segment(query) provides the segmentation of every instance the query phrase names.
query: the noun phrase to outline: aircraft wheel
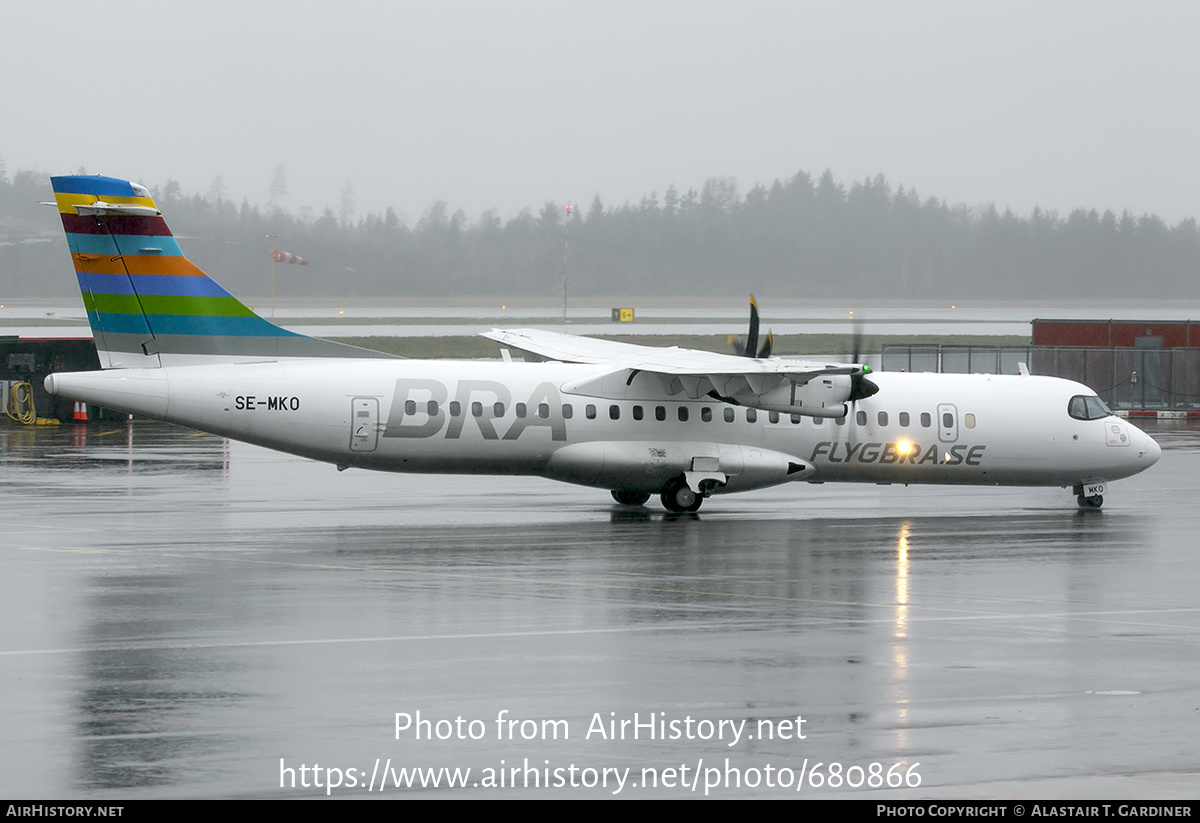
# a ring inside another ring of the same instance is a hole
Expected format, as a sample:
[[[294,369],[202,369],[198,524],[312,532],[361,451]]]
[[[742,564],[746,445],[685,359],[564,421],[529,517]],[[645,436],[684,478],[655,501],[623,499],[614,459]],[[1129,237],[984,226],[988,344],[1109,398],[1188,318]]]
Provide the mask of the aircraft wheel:
[[[626,490],[613,490],[611,494],[614,500],[618,503],[623,505],[638,506],[645,504],[650,498],[650,493],[646,492]]]
[[[666,485],[661,493],[660,498],[664,508],[673,513],[689,513],[698,511],[703,501],[703,497],[690,489],[681,477],[672,480]]]
[[[1086,496],[1081,494],[1077,496],[1077,502],[1080,508],[1085,508],[1098,509],[1102,507],[1103,503],[1103,495]]]

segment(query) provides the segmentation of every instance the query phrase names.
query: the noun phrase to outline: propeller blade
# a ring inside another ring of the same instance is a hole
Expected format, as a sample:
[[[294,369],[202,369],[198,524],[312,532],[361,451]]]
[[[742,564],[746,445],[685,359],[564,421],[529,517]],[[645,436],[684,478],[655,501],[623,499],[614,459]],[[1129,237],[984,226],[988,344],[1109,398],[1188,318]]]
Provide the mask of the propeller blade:
[[[851,392],[848,399],[851,403],[875,395],[879,390],[879,386],[865,376],[871,372],[870,367],[865,365],[851,376]],[[860,364],[862,354],[864,335],[861,321],[855,321],[852,343],[852,363]]]
[[[754,357],[758,349],[759,317],[758,311],[755,299],[753,293],[750,296],[750,310],[749,331],[744,350],[745,356]]]
[[[757,354],[757,357],[761,359],[770,357],[773,343],[773,333],[769,330],[763,346]]]

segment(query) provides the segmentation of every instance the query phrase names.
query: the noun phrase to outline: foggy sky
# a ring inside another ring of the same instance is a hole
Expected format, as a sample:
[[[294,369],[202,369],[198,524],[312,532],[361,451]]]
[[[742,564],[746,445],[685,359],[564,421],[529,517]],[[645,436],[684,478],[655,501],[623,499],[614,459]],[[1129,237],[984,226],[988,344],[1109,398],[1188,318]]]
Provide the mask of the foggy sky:
[[[437,198],[473,218],[493,207],[505,218],[548,201],[619,205],[674,183],[683,192],[710,177],[735,177],[742,194],[755,183],[830,168],[843,183],[875,175],[951,202],[989,203],[1026,215],[1035,205],[1065,213],[1078,206],[1157,213],[1171,223],[1200,213],[1200,110],[1193,97],[1200,66],[1200,4],[1091,2],[829,2],[375,2],[35,3],[0,0],[6,30],[0,54],[0,153],[9,171],[97,172],[159,185],[174,177],[190,192],[206,193],[219,174],[231,198],[265,204],[274,170],[282,162],[290,185],[286,209],[338,207],[347,182],[354,188],[358,216],[394,207],[411,224]]]

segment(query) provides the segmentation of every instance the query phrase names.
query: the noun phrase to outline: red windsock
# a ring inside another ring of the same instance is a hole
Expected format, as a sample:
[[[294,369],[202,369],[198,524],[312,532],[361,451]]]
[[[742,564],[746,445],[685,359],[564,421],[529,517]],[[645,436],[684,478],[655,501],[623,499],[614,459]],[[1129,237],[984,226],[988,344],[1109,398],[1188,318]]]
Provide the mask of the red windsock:
[[[286,263],[302,265],[307,265],[307,260],[298,256],[282,250],[277,250],[273,252],[273,261],[281,263]]]

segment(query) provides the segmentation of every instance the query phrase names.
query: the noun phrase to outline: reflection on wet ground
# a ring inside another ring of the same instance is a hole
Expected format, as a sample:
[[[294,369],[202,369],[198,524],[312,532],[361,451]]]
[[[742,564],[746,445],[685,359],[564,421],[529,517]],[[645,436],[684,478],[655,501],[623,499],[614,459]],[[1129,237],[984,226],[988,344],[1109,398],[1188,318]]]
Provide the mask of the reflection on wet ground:
[[[1161,463],[1144,475],[1113,484],[1101,512],[1078,512],[1068,490],[795,486],[711,500],[700,516],[667,516],[657,507],[621,510],[602,492],[532,479],[428,477],[349,472],[167,426],[140,422],[129,426],[48,430],[0,428],[3,638],[0,648],[5,724],[0,791],[34,797],[261,797],[323,795],[326,789],[280,789],[281,767],[341,768],[340,796],[368,796],[367,778],[386,766],[467,768],[482,786],[487,768],[559,769],[630,770],[622,795],[674,797],[691,791],[643,784],[643,770],[740,768],[743,785],[711,789],[719,797],[796,795],[764,779],[834,761],[868,779],[872,763],[914,769],[922,785],[869,794],[921,797],[1187,797],[1196,795],[1194,744],[1200,697],[1193,671],[1200,637],[1195,491],[1200,435],[1185,425],[1151,428],[1165,448]],[[482,737],[424,740],[395,729],[395,715],[480,722]],[[679,720],[679,738],[603,739],[595,724],[635,719]],[[570,771],[562,788],[495,788],[438,789],[434,795],[610,795],[614,785],[570,788]],[[567,740],[548,731],[498,740],[497,715],[511,720],[564,720]],[[805,739],[761,739],[758,722],[793,720],[803,715]],[[800,796],[854,796],[867,790],[810,786]],[[748,722],[735,742],[719,721]]]

